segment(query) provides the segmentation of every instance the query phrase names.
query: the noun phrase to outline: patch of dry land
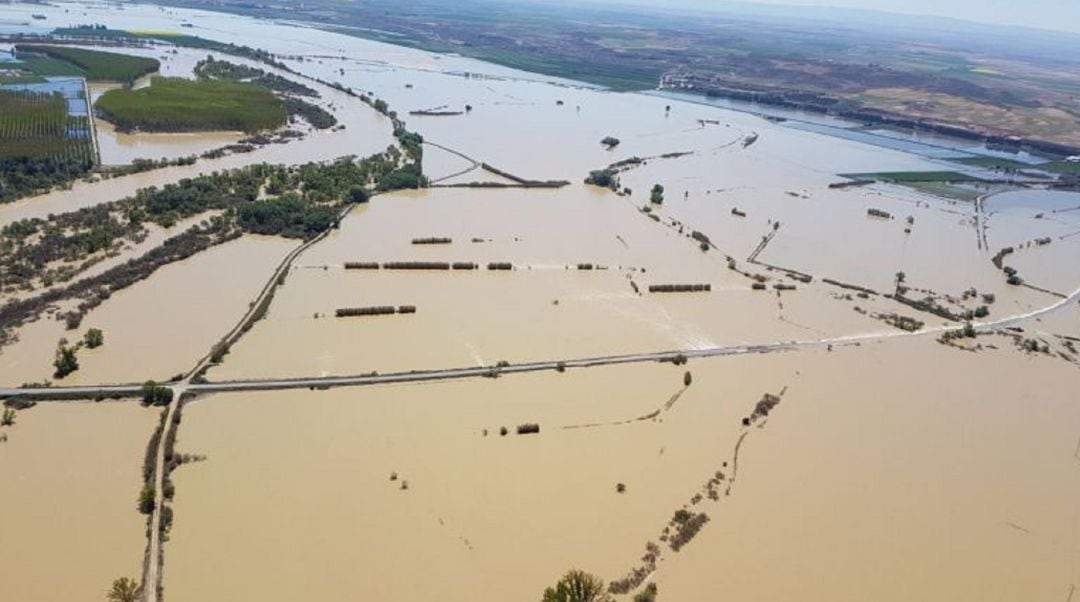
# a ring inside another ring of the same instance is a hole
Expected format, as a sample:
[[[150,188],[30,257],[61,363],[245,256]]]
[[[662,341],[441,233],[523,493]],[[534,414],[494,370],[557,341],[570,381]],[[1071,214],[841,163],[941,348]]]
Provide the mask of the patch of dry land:
[[[98,205],[203,174],[265,162],[291,166],[388,151],[379,162],[399,168],[414,138],[394,139],[392,118],[374,109],[384,99],[425,140],[423,170],[432,187],[380,193],[328,217],[343,196],[362,201],[360,191],[313,177],[286,199],[276,194],[302,171],[254,172],[245,198],[179,215],[176,223],[57,264],[92,260],[69,281],[94,277],[164,246],[166,237],[204,222],[235,219],[230,240],[161,266],[88,307],[77,330],[67,330],[64,315],[76,301],[55,301],[0,350],[0,392],[31,382],[90,387],[168,379],[186,405],[169,426],[177,445],[149,446],[167,470],[174,495],[155,515],[173,517],[162,550],[163,597],[173,602],[336,600],[535,600],[570,567],[601,576],[623,601],[655,582],[661,600],[1076,600],[1080,586],[1080,328],[1080,194],[1030,187],[972,184],[964,201],[893,184],[846,185],[839,174],[959,170],[987,172],[948,161],[940,146],[909,149],[833,137],[743,112],[652,95],[612,93],[500,67],[288,25],[197,11],[87,6],[83,15],[35,4],[53,26],[93,22],[119,29],[178,31],[272,51],[290,70],[273,72],[318,90],[318,103],[344,125],[244,153],[90,182],[0,207],[0,225]],[[114,578],[139,576],[148,538],[135,506],[143,457],[159,412],[127,403],[62,403],[54,398],[17,413],[14,426],[0,426],[0,556],[5,600],[98,600]],[[78,349],[79,370],[58,381],[51,375],[58,339],[75,345],[90,327],[104,330],[104,346]],[[183,77],[204,51],[139,48],[130,52],[166,57],[164,74]],[[371,384],[375,376],[407,380],[446,369],[475,369],[471,379]],[[69,285],[36,280],[25,291],[4,291],[0,306]],[[585,176],[610,165],[620,181],[610,189],[583,184]],[[132,159],[123,148],[164,149],[149,138],[131,147],[106,131],[118,163]],[[0,20],[30,20],[27,5],[3,5]],[[326,377],[362,377],[366,386],[332,388]],[[380,173],[363,182],[371,194],[394,178]],[[522,180],[561,180],[564,186],[525,189]],[[219,143],[212,135],[163,153]],[[551,362],[543,372],[514,372],[532,362]],[[455,115],[410,116],[432,106]],[[253,235],[274,231],[311,239]],[[559,365],[585,358],[595,367]]]

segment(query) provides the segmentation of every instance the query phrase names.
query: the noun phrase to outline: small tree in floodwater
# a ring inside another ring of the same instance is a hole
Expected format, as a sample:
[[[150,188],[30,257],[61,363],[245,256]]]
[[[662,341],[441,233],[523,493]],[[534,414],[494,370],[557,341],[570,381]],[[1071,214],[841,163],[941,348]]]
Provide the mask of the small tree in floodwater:
[[[652,188],[650,194],[650,202],[656,204],[662,204],[664,200],[664,187],[660,184],[655,184]]]
[[[86,333],[84,337],[84,342],[87,348],[92,349],[99,347],[104,344],[104,339],[103,330],[96,328],[90,328]]]
[[[107,593],[106,599],[110,602],[138,602],[142,592],[140,585],[133,579],[122,577],[114,581],[111,588]]]
[[[62,344],[58,347],[54,361],[54,366],[55,370],[54,375],[55,378],[63,378],[73,372],[78,370],[79,366],[76,354],[76,348]]]
[[[605,592],[604,583],[600,578],[580,570],[570,570],[563,576],[555,586],[546,588],[541,602],[612,602],[613,598]]]

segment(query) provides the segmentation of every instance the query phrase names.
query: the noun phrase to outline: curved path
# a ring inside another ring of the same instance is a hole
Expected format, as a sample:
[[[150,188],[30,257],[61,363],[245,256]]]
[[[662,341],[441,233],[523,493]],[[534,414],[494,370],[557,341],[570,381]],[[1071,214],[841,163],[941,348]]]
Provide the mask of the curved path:
[[[436,184],[458,177],[475,170],[481,167],[481,163],[473,158],[468,156],[461,152],[451,148],[432,142],[425,140],[424,144],[445,151],[471,163],[470,167],[448,175],[432,180],[431,183]]]

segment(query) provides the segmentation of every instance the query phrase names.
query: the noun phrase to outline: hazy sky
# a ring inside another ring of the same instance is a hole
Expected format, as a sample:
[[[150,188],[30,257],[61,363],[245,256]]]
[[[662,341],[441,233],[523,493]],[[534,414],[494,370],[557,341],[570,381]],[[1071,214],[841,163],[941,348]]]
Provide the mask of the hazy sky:
[[[739,4],[749,2],[763,4],[800,6],[821,6],[860,9],[872,9],[920,15],[944,16],[986,23],[1012,25],[1080,32],[1080,0],[740,0]],[[628,0],[636,4],[647,4],[654,7],[669,5],[691,6],[696,8],[719,7],[728,4],[729,0]],[[599,0],[605,2],[618,2],[621,0]]]
[[[945,16],[990,23],[1080,31],[1080,1],[1076,0],[751,0],[758,3],[875,9],[914,14],[923,14]]]

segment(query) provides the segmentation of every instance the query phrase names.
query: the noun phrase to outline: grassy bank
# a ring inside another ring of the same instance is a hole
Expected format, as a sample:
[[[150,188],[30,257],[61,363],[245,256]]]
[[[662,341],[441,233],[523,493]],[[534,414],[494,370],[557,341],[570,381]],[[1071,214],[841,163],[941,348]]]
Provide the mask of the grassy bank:
[[[231,130],[250,132],[277,128],[285,123],[286,115],[283,103],[267,88],[251,84],[227,81],[207,80],[196,81],[155,76],[150,87],[137,90],[122,89],[109,91],[98,100],[95,106],[102,115],[121,129],[164,132]]]

